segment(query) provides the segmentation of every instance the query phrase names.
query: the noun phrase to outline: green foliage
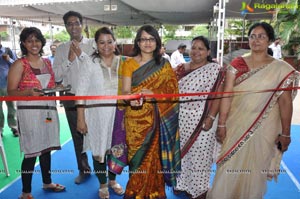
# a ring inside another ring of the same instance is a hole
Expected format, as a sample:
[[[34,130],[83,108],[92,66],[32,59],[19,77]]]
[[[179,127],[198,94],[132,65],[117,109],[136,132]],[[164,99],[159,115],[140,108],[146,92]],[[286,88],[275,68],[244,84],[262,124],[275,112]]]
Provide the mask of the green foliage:
[[[133,33],[135,30],[135,28],[134,27],[126,26],[117,26],[114,30],[115,37],[118,38],[132,38],[136,35],[133,35]]]
[[[6,31],[2,31],[1,33],[0,31],[1,39],[4,41],[9,39],[9,35]]]
[[[275,19],[274,28],[277,32],[284,44],[283,49],[288,50],[289,55],[290,54],[294,54],[296,52],[292,49],[300,44],[299,37],[300,39],[300,12],[294,9],[289,9],[283,8],[277,10]],[[283,4],[288,4],[295,8],[298,6],[298,10],[300,7],[300,2],[297,0],[289,0],[289,2]]]
[[[202,36],[208,37],[208,29],[207,25],[198,25],[194,27],[191,31],[191,36],[189,37],[193,38],[197,36],[203,35]]]

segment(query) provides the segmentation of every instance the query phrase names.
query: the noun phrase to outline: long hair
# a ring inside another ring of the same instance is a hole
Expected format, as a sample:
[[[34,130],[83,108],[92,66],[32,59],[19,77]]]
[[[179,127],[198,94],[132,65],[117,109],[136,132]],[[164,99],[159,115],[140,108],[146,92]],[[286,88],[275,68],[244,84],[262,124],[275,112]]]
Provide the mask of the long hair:
[[[99,29],[98,29],[95,34],[94,39],[96,43],[96,45],[101,34],[108,34],[112,36],[114,42],[116,42],[116,40],[114,36],[114,34],[111,29],[110,29],[107,27],[103,27]],[[91,55],[93,58],[94,59],[100,57],[100,55],[97,49],[96,49],[94,53]],[[116,44],[115,46],[115,50],[114,54],[116,55],[120,55],[120,52]]]
[[[140,40],[142,32],[143,31],[147,32],[149,34],[155,38],[156,44],[156,48],[153,53],[154,61],[155,59],[156,64],[160,64],[162,55],[161,55],[160,51],[162,43],[157,30],[153,27],[150,25],[145,25],[141,27],[140,27],[134,40],[134,44],[132,56],[136,56],[140,54],[141,54],[141,50],[139,46],[138,47],[138,42],[140,42]]]
[[[40,30],[41,29],[39,29],[35,27],[27,27],[23,29],[20,35],[20,48],[23,56],[27,55],[28,53],[28,52],[23,43],[24,42],[30,37],[34,36],[39,40],[41,41],[42,45],[42,46],[39,52],[39,53],[41,57],[44,52],[43,51],[43,47],[45,46],[46,42],[46,40]]]
[[[206,37],[202,36],[196,36],[198,37],[194,37],[192,40],[192,43],[196,40],[202,41],[205,46],[207,50],[210,50],[210,43],[208,39]],[[209,54],[207,57],[207,61],[209,62],[213,62],[212,58]]]

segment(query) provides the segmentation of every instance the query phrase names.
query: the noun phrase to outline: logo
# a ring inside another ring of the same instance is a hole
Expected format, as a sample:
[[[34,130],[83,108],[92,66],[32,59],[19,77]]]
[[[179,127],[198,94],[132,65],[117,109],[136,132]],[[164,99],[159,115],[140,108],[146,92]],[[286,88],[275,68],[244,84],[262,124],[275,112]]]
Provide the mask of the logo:
[[[249,6],[246,2],[242,2],[242,6],[240,10],[241,10],[241,15],[243,16],[248,13],[251,12],[251,13],[255,11],[254,10],[251,6],[250,8],[250,4]]]

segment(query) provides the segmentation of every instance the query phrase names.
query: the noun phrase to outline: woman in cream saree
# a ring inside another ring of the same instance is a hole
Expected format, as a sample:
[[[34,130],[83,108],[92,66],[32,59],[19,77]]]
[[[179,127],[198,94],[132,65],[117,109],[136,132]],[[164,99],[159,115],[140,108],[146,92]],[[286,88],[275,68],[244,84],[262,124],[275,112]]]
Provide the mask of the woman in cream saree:
[[[278,174],[282,152],[286,151],[290,141],[289,139],[292,110],[292,100],[296,93],[290,90],[283,90],[295,85],[300,75],[289,65],[283,61],[274,59],[267,54],[268,41],[272,41],[275,35],[267,31],[273,30],[270,25],[263,22],[254,25],[249,31],[251,52],[250,56],[236,58],[227,69],[224,92],[227,92],[232,79],[232,82],[234,95],[231,99],[230,94],[224,94],[221,104],[218,133],[226,133],[226,138],[222,139],[225,134],[217,134],[217,139],[223,143],[221,151],[217,161],[217,170],[212,188],[208,193],[208,198],[219,199],[258,199],[262,198],[266,190],[266,183],[267,179],[276,178]],[[280,152],[277,148],[277,142],[282,142],[282,148]],[[258,57],[265,62],[257,62],[256,57]],[[255,63],[259,63],[257,67],[253,67]],[[240,93],[237,91],[251,91]]]

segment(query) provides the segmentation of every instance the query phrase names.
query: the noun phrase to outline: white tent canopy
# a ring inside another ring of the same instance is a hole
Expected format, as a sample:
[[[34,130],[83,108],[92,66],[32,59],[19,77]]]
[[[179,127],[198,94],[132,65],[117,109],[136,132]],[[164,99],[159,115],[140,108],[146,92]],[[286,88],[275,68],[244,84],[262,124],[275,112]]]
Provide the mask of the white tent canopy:
[[[63,25],[62,16],[68,11],[72,10],[80,12],[84,17],[86,22],[90,24],[104,24],[113,26],[124,25],[160,24],[195,24],[208,23],[213,20],[214,12],[214,7],[220,0],[133,0],[0,0],[0,17],[4,17],[22,20],[26,20],[42,22],[50,22],[53,24]],[[226,7],[226,17],[243,18],[249,19],[268,18],[272,17],[268,10],[256,8],[254,13],[250,13],[245,15],[241,15],[242,1],[253,7],[254,3],[258,2],[266,4],[273,4],[282,2],[282,0],[227,0]]]

